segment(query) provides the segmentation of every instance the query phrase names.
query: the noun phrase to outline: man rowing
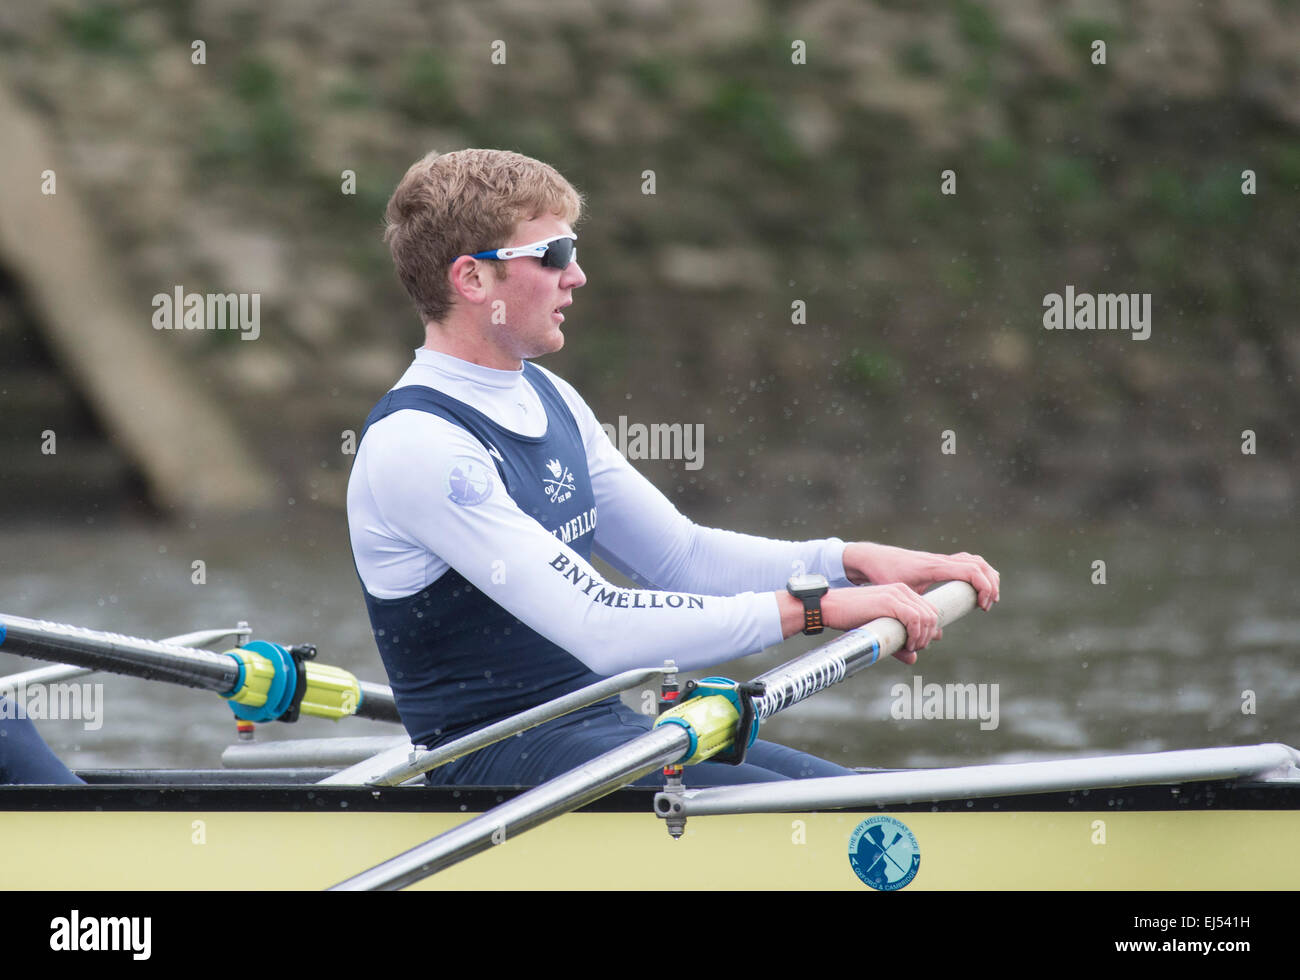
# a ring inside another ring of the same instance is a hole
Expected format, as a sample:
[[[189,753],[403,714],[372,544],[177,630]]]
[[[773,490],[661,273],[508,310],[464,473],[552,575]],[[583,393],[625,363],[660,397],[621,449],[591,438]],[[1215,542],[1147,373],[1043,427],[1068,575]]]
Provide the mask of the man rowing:
[[[408,370],[372,411],[362,432],[348,488],[349,535],[373,630],[406,729],[414,743],[432,747],[623,670],[673,661],[688,672],[759,652],[801,631],[848,630],[885,615],[904,623],[909,641],[898,659],[913,664],[919,651],[941,636],[935,612],[918,593],[933,582],[955,579],[971,582],[985,611],[999,598],[999,575],[979,556],[933,554],[832,538],[802,542],[778,541],[696,526],[620,456],[585,402],[569,384],[530,360],[562,348],[564,311],[586,280],[575,255],[581,196],[555,169],[534,159],[503,151],[473,149],[426,157],[408,170],[387,206],[385,235],[399,276],[421,317],[425,341]],[[612,697],[431,772],[432,783],[535,785],[643,734],[652,722]],[[848,774],[846,768],[760,739],[740,767],[708,762],[686,770],[688,786]],[[596,554],[642,587],[627,590],[608,582],[590,562]]]

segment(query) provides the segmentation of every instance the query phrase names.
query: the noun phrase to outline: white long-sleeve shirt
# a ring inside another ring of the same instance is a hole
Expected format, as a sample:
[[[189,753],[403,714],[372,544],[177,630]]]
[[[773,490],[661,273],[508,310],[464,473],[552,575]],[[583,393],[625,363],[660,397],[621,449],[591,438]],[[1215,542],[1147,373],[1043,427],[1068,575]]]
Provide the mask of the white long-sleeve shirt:
[[[400,410],[373,424],[358,450],[348,488],[348,513],[354,557],[365,589],[374,597],[393,600],[419,592],[452,568],[524,623],[602,675],[673,658],[683,670],[699,669],[762,650],[783,640],[779,608],[773,595],[797,569],[825,575],[833,587],[848,585],[842,562],[844,543],[837,538],[803,542],[779,541],[697,526],[682,514],[616,450],[587,405],[570,385],[546,371],[575,418],[583,439],[595,502],[594,553],[640,584],[671,592],[708,596],[703,609],[666,603],[661,592],[621,589],[607,582],[593,566],[517,506],[502,484],[488,449],[470,432],[439,416],[416,410]],[[471,406],[504,427],[528,438],[546,433],[547,414],[523,371],[494,370],[421,348],[395,388],[422,384]],[[487,481],[470,505],[447,491],[450,475],[470,472]]]

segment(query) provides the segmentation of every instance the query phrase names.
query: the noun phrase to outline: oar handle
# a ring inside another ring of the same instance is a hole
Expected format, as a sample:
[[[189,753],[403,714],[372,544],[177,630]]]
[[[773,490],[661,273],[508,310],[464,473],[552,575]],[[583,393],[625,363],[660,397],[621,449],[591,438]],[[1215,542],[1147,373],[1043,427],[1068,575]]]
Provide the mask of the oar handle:
[[[906,642],[906,629],[900,621],[891,617],[880,617],[755,678],[765,686],[765,693],[753,701],[759,717],[765,719],[847,678],[902,649]],[[952,581],[936,586],[922,597],[936,609],[941,629],[969,612],[976,607],[977,593],[968,582]]]

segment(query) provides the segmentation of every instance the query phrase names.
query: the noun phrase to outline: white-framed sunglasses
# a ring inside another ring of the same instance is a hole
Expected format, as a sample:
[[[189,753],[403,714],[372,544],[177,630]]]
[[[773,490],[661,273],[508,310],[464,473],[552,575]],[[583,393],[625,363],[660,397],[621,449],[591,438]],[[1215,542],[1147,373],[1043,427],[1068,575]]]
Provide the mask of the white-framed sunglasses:
[[[543,266],[564,270],[577,256],[576,235],[568,234],[521,246],[502,248],[473,253],[470,257],[478,259],[492,259],[505,260],[523,257],[539,257]]]

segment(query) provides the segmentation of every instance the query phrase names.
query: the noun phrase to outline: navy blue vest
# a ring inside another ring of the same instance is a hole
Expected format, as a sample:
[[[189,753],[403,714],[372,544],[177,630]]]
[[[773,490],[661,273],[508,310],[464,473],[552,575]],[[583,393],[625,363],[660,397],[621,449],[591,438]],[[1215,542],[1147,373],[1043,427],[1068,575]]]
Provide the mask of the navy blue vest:
[[[599,677],[569,653],[528,627],[473,586],[454,569],[411,597],[381,600],[362,589],[375,636],[405,728],[414,744],[432,747],[490,723],[596,681]],[[488,450],[509,495],[521,509],[552,533],[570,533],[569,547],[590,561],[596,517],[585,448],[575,419],[556,388],[537,367],[525,361],[524,374],[541,399],[548,420],[545,436],[528,438],[509,431],[469,405],[429,387],[409,386],[390,391],[367,417],[361,440],[371,425],[397,411],[413,408],[439,416],[471,432]],[[452,471],[448,485],[429,489],[471,501],[476,491],[473,471]],[[507,582],[525,588],[527,570],[509,566],[509,555],[483,555],[487,568],[498,557],[506,561]]]

